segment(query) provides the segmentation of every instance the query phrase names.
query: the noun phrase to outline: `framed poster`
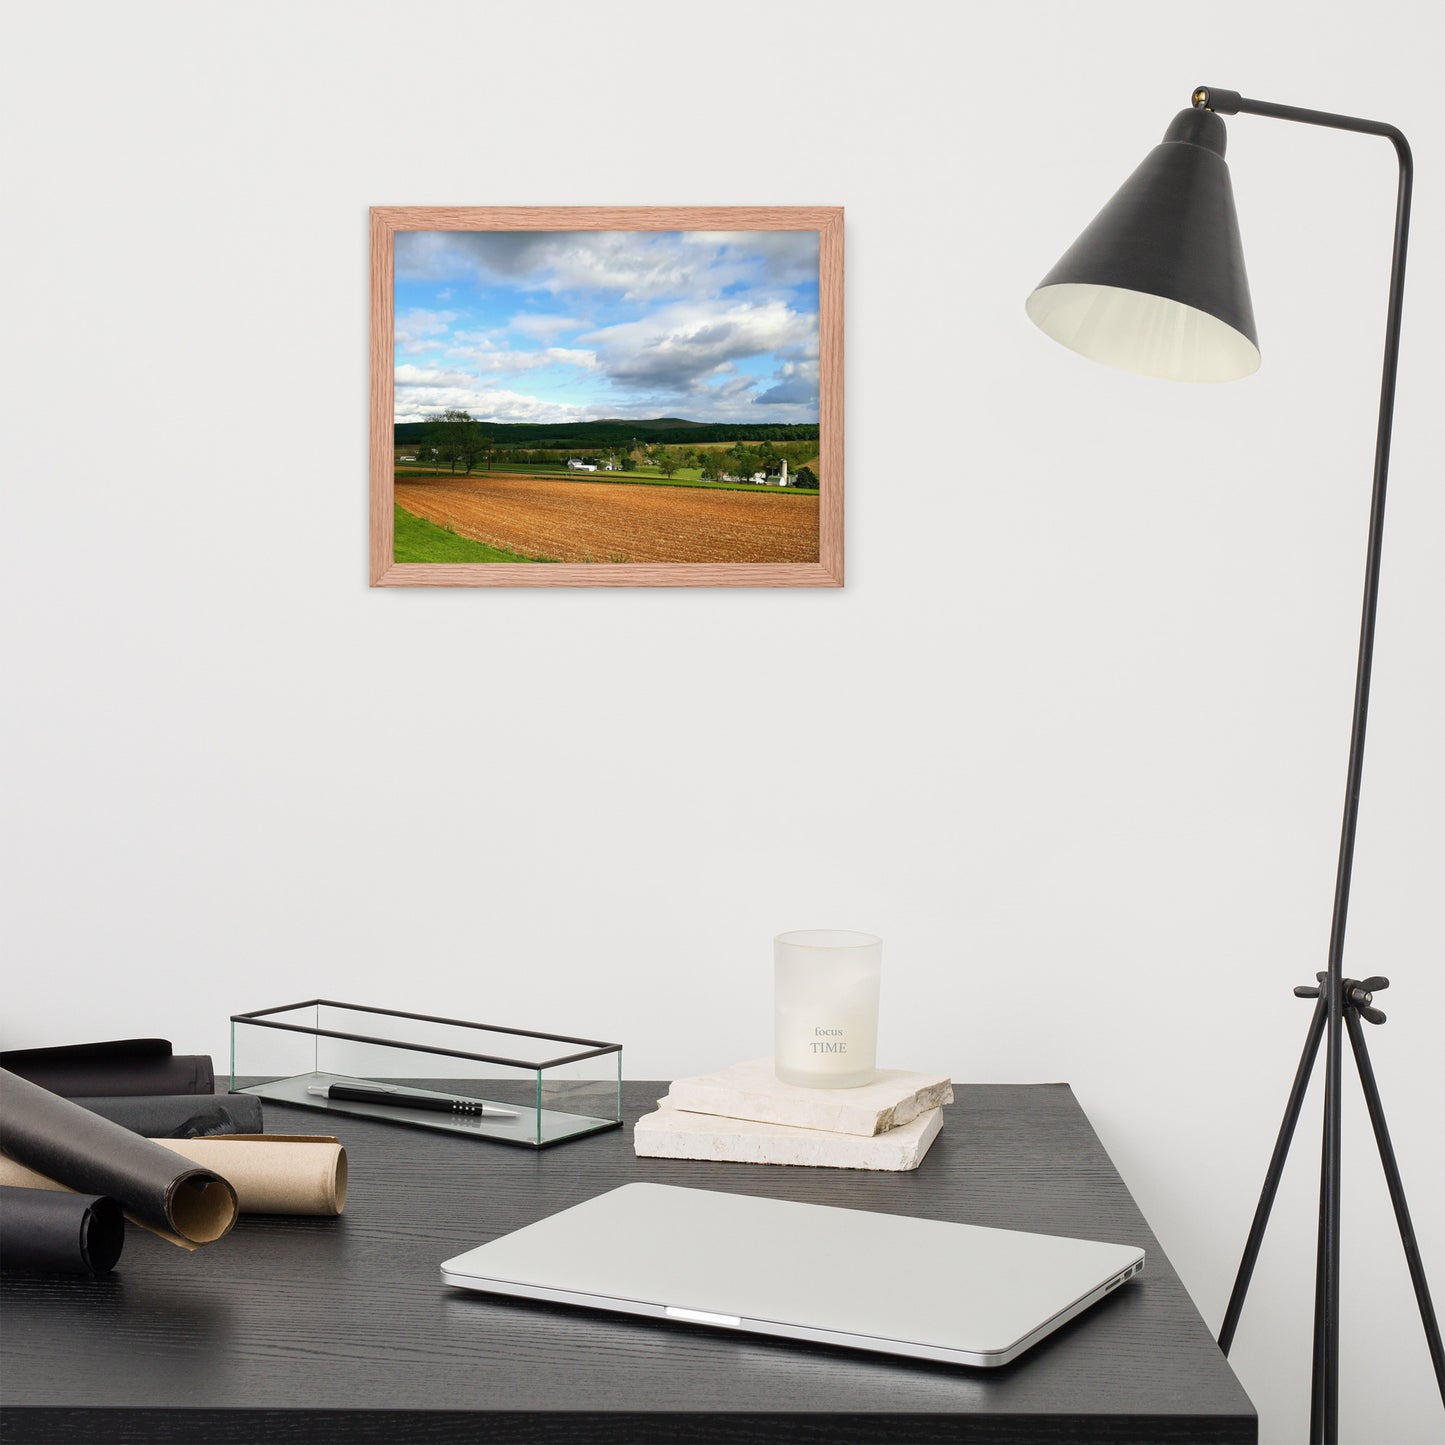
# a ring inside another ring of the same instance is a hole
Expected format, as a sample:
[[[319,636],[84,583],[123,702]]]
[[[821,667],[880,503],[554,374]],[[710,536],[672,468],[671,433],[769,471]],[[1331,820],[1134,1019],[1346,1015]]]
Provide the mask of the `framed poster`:
[[[499,208],[390,207],[371,210],[371,584],[375,586],[841,586],[843,582],[843,213],[841,208]]]

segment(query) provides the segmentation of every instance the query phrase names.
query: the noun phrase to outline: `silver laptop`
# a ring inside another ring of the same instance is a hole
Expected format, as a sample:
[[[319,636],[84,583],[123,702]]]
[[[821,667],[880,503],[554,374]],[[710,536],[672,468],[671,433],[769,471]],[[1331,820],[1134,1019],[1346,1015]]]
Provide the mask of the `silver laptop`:
[[[445,1285],[970,1366],[1002,1366],[1144,1269],[1144,1252],[1136,1247],[646,1183],[618,1188],[451,1259],[440,1267]]]

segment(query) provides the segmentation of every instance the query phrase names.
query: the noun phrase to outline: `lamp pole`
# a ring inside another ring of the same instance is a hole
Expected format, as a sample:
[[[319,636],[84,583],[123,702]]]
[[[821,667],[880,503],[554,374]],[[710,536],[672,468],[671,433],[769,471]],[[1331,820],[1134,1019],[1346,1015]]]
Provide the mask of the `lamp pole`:
[[[1403,132],[1387,123],[1251,99],[1214,87],[1197,87],[1192,98],[1195,107],[1225,115],[1249,114],[1386,138],[1396,150],[1399,174],[1363,598],[1346,787],[1327,963],[1321,984],[1326,1052],[1326,1077],[1316,1289],[1311,1439],[1330,1445],[1338,1439],[1341,1218],[1341,1096],[1343,1032],[1347,1021],[1361,1073],[1438,1379],[1445,1380],[1440,1336],[1393,1157],[1357,1017],[1361,1004],[1368,1010],[1370,993],[1343,975],[1343,956],[1362,776],[1383,539],[1384,517],[1400,337],[1413,175],[1412,153]],[[1273,1161],[1220,1336],[1221,1347],[1228,1352],[1278,1182],[1278,1169]],[[1276,1151],[1276,1161],[1281,1167],[1319,1036],[1314,1027]]]
[[[1085,356],[1141,375],[1201,384],[1239,380],[1260,366],[1259,347],[1227,164],[1225,115],[1251,114],[1388,139],[1397,155],[1399,179],[1349,755],[1326,970],[1295,994],[1316,1000],[1311,1021],[1219,1335],[1221,1350],[1230,1350],[1321,1042],[1327,1047],[1316,1271],[1310,1440],[1316,1445],[1334,1445],[1338,1438],[1341,1228],[1341,1108],[1344,1038],[1348,1036],[1384,1170],[1439,1388],[1445,1401],[1445,1354],[1361,1022],[1385,1023],[1373,999],[1389,980],[1345,978],[1343,960],[1365,746],[1413,176],[1412,154],[1402,131],[1386,123],[1250,99],[1216,87],[1199,87],[1156,145],[1028,297],[1026,313],[1049,337]]]

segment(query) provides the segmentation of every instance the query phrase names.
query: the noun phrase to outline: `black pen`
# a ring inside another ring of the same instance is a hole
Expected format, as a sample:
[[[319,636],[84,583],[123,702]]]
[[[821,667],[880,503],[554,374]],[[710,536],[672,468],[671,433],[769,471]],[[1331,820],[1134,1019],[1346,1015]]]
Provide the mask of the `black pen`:
[[[515,1112],[477,1100],[416,1091],[376,1084],[333,1083],[328,1085],[310,1085],[307,1093],[329,1099],[377,1104],[476,1117],[516,1118]]]

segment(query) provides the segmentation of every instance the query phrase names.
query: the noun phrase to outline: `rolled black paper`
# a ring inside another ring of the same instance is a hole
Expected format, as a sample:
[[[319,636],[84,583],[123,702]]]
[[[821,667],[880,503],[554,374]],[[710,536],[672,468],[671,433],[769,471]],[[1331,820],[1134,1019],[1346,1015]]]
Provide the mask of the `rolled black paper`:
[[[149,1138],[191,1138],[238,1134],[259,1134],[264,1132],[261,1099],[251,1094],[218,1094],[214,1095],[161,1095],[102,1098],[76,1097],[73,1102],[134,1132]]]
[[[114,1198],[18,1187],[0,1187],[0,1269],[97,1276],[111,1271],[119,1258],[124,1244],[124,1219],[121,1207]]]
[[[17,1163],[79,1194],[114,1196],[130,1217],[188,1247],[209,1243],[230,1231],[238,1212],[235,1189],[217,1173],[199,1167],[163,1146],[0,1068],[0,1151]]]
[[[0,1052],[0,1066],[54,1093],[69,1097],[127,1096],[171,1094],[211,1094],[215,1087],[214,1068],[210,1056],[174,1055],[170,1041],[159,1039],[130,1039]]]

